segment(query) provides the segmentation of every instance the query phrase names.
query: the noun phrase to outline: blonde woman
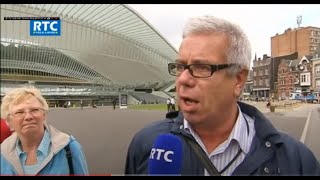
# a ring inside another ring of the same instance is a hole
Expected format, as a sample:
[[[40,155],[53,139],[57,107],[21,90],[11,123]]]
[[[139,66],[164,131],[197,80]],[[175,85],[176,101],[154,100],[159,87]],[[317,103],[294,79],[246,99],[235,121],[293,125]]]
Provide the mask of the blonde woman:
[[[88,169],[86,160],[81,145],[74,137],[59,131],[55,128],[47,123],[46,119],[48,110],[48,104],[38,89],[31,87],[25,87],[12,90],[6,94],[2,101],[1,110],[1,114],[2,118],[6,119],[10,126],[15,132],[1,144],[1,175],[67,175],[71,174],[78,175],[83,175],[88,174]],[[66,156],[71,154],[71,156]]]

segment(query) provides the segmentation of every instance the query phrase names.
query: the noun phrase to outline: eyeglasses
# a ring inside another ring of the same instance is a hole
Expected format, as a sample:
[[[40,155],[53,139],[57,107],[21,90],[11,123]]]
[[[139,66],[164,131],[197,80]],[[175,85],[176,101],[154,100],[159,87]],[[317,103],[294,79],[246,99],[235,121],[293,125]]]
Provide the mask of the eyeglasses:
[[[206,78],[212,76],[213,73],[219,70],[223,69],[228,68],[235,65],[236,64],[219,64],[215,65],[211,64],[191,64],[189,65],[177,63],[170,63],[168,64],[168,68],[169,74],[170,74],[174,76],[180,76],[186,68],[187,69],[188,69],[190,73],[193,77],[200,78]]]
[[[17,119],[21,119],[25,117],[27,113],[27,111],[24,110],[20,110],[12,114],[8,114],[10,115]],[[40,108],[34,108],[32,109],[31,109],[28,111],[33,117],[39,116],[44,109]]]

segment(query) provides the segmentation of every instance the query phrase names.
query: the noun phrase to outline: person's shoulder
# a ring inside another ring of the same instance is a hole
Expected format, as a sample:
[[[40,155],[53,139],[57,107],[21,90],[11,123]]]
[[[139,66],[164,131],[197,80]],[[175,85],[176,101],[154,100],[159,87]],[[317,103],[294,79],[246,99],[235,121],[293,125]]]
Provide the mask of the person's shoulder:
[[[295,155],[299,154],[300,155],[304,157],[314,158],[313,152],[303,143],[302,142],[287,134],[282,132],[279,132],[280,136],[281,136],[280,139],[281,139],[280,142],[283,146],[285,146],[288,151],[288,156],[290,151],[292,153]]]
[[[72,151],[73,152],[79,151],[83,149],[80,143],[74,136],[70,135],[70,140],[68,144],[70,148]]]
[[[159,120],[151,123],[147,125],[139,131],[142,133],[145,132],[145,133],[154,132],[167,132],[167,131],[169,132],[171,128],[173,123],[174,123],[172,119],[167,118],[165,119]]]
[[[292,146],[297,146],[297,147],[301,145],[303,145],[302,142],[299,141],[288,134],[280,131],[278,132],[280,136],[279,135],[280,139],[279,137],[280,141],[280,143]]]
[[[72,135],[69,135],[69,139],[70,139],[69,145],[75,145],[79,146],[80,144],[80,143],[77,139],[77,138]]]
[[[159,120],[151,123],[147,125],[138,131],[134,136],[132,140],[134,142],[140,144],[140,143],[147,144],[153,142],[156,137],[162,134],[168,134],[171,132],[174,121],[171,119],[166,118],[166,119]]]
[[[158,136],[162,134],[170,134],[178,129],[180,125],[178,120],[182,117],[178,117],[179,113],[180,112],[169,112],[171,113],[167,113],[165,118],[157,121],[155,121],[147,125],[135,133],[135,134],[132,139],[132,144],[149,144],[151,145]]]

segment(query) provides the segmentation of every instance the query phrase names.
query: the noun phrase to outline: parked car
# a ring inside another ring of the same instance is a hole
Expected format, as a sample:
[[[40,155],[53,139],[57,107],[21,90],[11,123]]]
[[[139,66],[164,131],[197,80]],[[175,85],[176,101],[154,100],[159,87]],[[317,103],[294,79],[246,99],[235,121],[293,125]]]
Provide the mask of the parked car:
[[[317,103],[319,101],[318,96],[320,94],[314,93],[309,93],[309,94],[305,96],[299,95],[301,96],[297,96],[296,95],[295,100],[300,100],[306,102],[313,103]]]

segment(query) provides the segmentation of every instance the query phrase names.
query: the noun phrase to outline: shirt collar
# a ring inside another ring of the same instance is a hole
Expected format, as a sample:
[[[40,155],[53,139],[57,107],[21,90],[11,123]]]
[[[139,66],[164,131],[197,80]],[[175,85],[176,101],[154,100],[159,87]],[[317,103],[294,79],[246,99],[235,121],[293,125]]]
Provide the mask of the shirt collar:
[[[38,151],[39,151],[45,156],[47,156],[49,152],[50,144],[50,137],[48,131],[45,129],[44,135],[40,144],[37,150]],[[21,144],[20,140],[18,139],[16,143],[16,153],[17,151],[18,155],[20,155],[24,153],[26,152],[22,151]]]
[[[45,130],[44,136],[38,148],[39,151],[43,153],[44,156],[47,156],[49,152],[50,144],[51,140],[50,142],[50,137],[48,132],[49,131]]]
[[[247,140],[249,136],[249,128],[248,123],[243,113],[242,113],[240,108],[238,104],[237,106],[239,111],[237,119],[235,124],[227,140],[227,146],[225,147],[228,147],[231,141],[234,140],[238,143],[243,152],[246,154],[249,152],[250,148],[249,144],[247,144]],[[194,131],[186,119],[184,117],[183,123],[185,132],[186,132],[192,135],[195,139],[199,138],[199,137]]]

